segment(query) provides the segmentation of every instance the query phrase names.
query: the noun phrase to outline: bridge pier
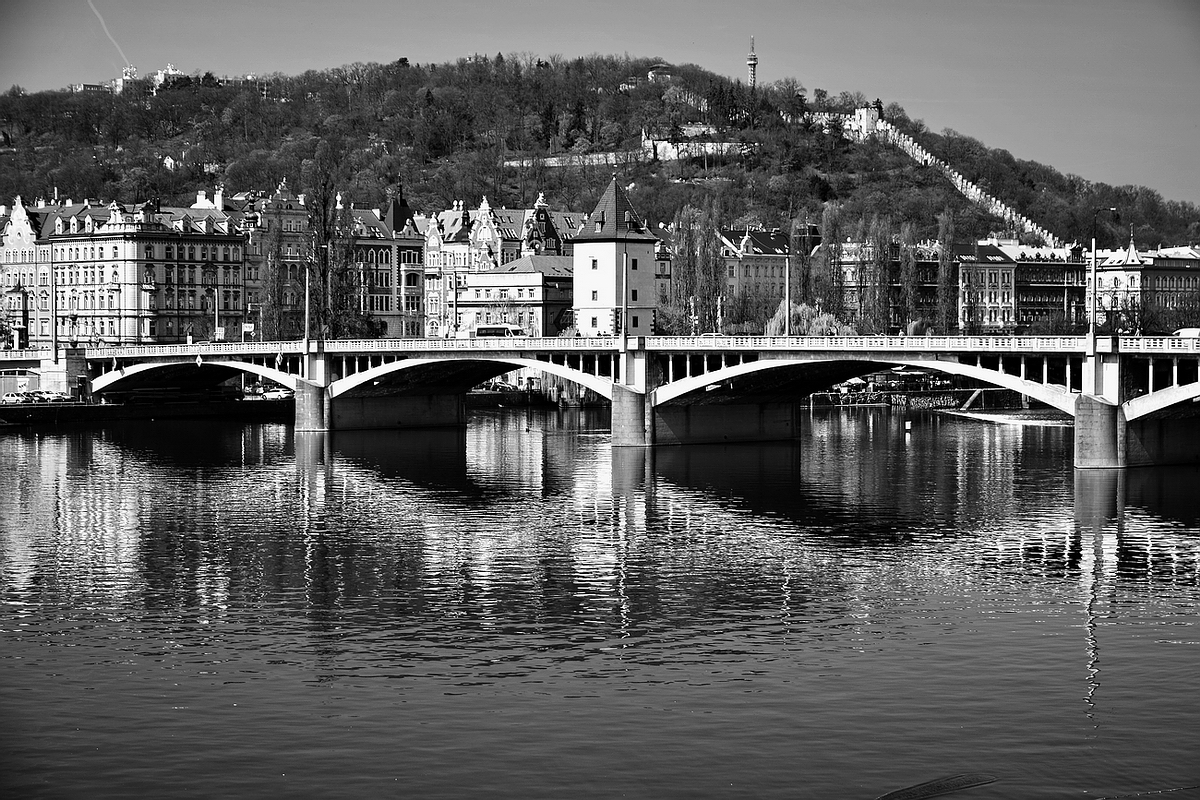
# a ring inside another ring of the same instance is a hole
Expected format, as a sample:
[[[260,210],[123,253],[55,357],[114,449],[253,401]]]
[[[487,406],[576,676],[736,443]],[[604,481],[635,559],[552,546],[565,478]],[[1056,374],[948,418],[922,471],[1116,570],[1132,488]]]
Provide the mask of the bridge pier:
[[[1109,402],[1103,398],[1081,393],[1076,400],[1075,409],[1074,446],[1074,464],[1077,469],[1102,469],[1126,467],[1126,422],[1120,405]]]
[[[643,447],[654,444],[653,416],[654,412],[651,406],[651,395],[633,390],[614,382],[611,412],[612,446],[617,447]]]
[[[663,376],[643,349],[628,352],[624,361],[624,383],[614,382],[612,398],[612,443],[614,447],[641,447],[665,445],[777,441],[795,438],[799,434],[800,414],[798,403],[704,403],[655,406],[652,387],[663,384]]]
[[[316,432],[330,430],[330,400],[326,387],[303,379],[297,379],[294,395],[295,407],[294,427],[297,432]]]

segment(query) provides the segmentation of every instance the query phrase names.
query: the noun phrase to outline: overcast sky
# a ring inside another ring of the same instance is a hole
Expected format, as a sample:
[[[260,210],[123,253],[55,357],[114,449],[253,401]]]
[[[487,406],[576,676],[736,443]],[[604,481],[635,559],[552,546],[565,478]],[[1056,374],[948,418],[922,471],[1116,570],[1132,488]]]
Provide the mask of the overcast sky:
[[[809,90],[858,91],[885,104],[895,101],[935,132],[950,128],[990,146],[1098,182],[1149,186],[1168,199],[1200,203],[1200,0],[763,0],[674,2],[607,0],[602,3],[364,0],[346,4],[319,0],[5,0],[5,23],[0,30],[0,92],[16,83],[31,92],[114,78],[128,60],[144,76],[171,63],[184,72],[293,74],[355,62],[447,62],[473,53],[626,54],[697,65],[745,81],[750,36],[754,36],[761,84],[793,76]]]

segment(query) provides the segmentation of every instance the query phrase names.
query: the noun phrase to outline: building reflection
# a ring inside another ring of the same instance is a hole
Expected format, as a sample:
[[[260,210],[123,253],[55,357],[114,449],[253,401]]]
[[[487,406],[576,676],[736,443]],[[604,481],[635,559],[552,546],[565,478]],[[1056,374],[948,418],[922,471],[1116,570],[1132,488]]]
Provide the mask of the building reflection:
[[[1079,576],[1084,595],[1098,600],[1118,582],[1196,581],[1195,472],[1149,476],[1133,470],[1114,480],[1085,471],[1063,481],[1061,431],[981,429],[928,418],[910,433],[899,415],[814,414],[802,443],[643,449],[610,448],[605,429],[554,411],[483,415],[465,431],[292,433],[288,426],[155,423],[77,433],[11,437],[5,440],[5,493],[0,562],[6,592],[155,608],[197,608],[213,614],[268,598],[301,603],[319,628],[334,610],[359,605],[400,618],[457,615],[481,625],[594,619],[625,635],[647,620],[711,607],[768,609],[784,621],[833,596],[868,597],[878,577],[844,554],[866,547],[890,547],[901,561],[916,540],[935,536],[955,565],[1008,566],[1052,578]],[[1004,517],[1027,500],[1027,485],[1044,478],[1060,487],[1043,523],[1004,525]]]

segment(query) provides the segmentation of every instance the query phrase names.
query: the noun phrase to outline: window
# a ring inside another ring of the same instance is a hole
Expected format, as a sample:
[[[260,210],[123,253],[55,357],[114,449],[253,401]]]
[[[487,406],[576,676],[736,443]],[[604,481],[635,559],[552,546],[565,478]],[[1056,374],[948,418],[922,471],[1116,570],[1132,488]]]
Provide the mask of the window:
[[[633,271],[637,271],[638,267],[638,262],[637,258],[633,258],[632,261],[631,268]]]
[[[631,292],[631,300],[636,302],[638,298],[638,290],[634,288]]]
[[[591,298],[594,302],[598,300],[598,291],[594,290],[591,293]]]
[[[598,261],[596,258],[592,258],[591,261],[591,269],[593,270],[597,270],[598,268]]]
[[[591,326],[593,329],[597,327],[598,322],[598,318],[596,317],[591,317]]]

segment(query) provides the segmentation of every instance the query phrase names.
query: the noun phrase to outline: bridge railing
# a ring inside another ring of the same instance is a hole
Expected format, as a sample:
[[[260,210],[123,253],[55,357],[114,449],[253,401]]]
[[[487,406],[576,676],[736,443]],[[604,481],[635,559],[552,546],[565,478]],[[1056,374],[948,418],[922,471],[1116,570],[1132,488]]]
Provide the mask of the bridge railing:
[[[1080,353],[1086,349],[1086,337],[960,336],[704,336],[700,337],[647,337],[646,348],[652,350],[739,350],[826,351],[830,350],[876,352],[883,351],[927,352],[1031,353],[1046,352]]]
[[[1120,337],[1119,347],[1121,352],[1176,352],[1193,353],[1200,352],[1200,338],[1188,337],[1160,336],[1162,337]]]
[[[620,339],[611,337],[481,337],[466,339],[431,339],[418,338],[350,340],[328,340],[322,343],[309,342],[310,351],[337,354],[380,352],[384,353],[445,351],[449,352],[533,350],[542,351],[612,351],[619,348]],[[303,353],[304,341],[205,343],[88,348],[85,355],[89,359],[105,360],[114,358],[163,357],[207,355],[292,355]]]
[[[325,352],[334,353],[373,351],[395,352],[400,351],[474,351],[548,350],[567,351],[609,351],[618,349],[621,340],[611,337],[480,337],[463,339],[412,339],[333,340],[324,343]]]
[[[804,352],[819,351],[993,353],[1029,354],[1044,353],[1080,354],[1086,352],[1087,336],[715,336],[632,336],[626,341],[627,348],[655,351],[783,351]],[[334,354],[533,351],[546,352],[612,352],[621,348],[620,337],[483,337],[468,339],[398,339],[332,340],[321,343],[309,342],[310,350]],[[85,357],[98,360],[205,355],[256,356],[292,355],[303,353],[303,341],[185,344],[87,348]],[[1120,336],[1115,350],[1124,353],[1200,353],[1200,338],[1163,336],[1154,337]],[[8,360],[29,359],[15,353],[28,351],[9,351]]]
[[[46,358],[50,358],[52,351],[44,350],[18,349],[20,350],[0,350],[0,362],[31,361],[39,361]]]

